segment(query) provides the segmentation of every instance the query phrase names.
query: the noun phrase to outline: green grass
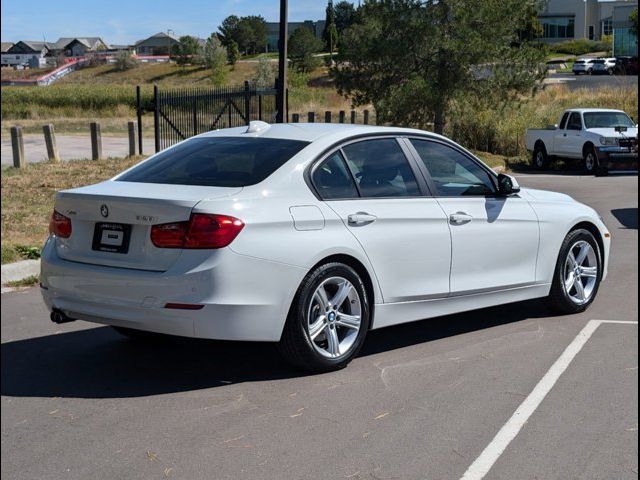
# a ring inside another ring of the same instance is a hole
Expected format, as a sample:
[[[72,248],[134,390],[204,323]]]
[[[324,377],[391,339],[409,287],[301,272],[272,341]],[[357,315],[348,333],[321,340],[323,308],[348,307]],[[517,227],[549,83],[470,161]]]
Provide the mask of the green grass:
[[[22,287],[28,287],[36,285],[39,283],[39,276],[33,275],[23,279],[15,281],[6,282],[6,286],[15,288]]]

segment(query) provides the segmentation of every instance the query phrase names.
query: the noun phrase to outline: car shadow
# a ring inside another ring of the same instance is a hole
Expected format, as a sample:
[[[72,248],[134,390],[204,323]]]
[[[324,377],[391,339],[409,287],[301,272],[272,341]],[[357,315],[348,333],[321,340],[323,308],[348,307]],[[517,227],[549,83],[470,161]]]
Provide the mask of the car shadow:
[[[1,392],[3,396],[30,397],[115,398],[137,397],[218,387],[236,383],[272,380],[299,377],[309,375],[292,368],[281,359],[273,343],[228,342],[170,337],[163,337],[145,342],[128,340],[107,326],[89,329],[4,343],[1,347]],[[548,312],[542,301],[530,301],[427,320],[371,331],[359,356],[363,357],[527,319],[547,316]]]
[[[638,208],[623,208],[619,209],[614,209],[610,211],[616,219],[622,224],[624,229],[633,229],[638,230]]]

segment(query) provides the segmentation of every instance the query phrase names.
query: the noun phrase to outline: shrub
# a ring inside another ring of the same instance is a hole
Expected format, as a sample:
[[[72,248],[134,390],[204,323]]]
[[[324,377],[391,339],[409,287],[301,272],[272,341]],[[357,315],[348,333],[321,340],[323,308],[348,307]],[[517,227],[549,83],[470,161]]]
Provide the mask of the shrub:
[[[118,51],[115,56],[115,61],[114,68],[119,71],[124,71],[129,70],[138,66],[138,62],[129,52],[125,51]]]
[[[583,39],[579,39],[575,40],[571,40],[555,44],[549,46],[550,51],[557,53],[569,54],[577,56],[589,53],[603,51],[607,51],[611,49],[611,42],[606,39],[600,42]]]
[[[252,80],[257,87],[273,87],[275,83],[276,73],[276,68],[275,63],[266,58],[260,58],[256,66]]]

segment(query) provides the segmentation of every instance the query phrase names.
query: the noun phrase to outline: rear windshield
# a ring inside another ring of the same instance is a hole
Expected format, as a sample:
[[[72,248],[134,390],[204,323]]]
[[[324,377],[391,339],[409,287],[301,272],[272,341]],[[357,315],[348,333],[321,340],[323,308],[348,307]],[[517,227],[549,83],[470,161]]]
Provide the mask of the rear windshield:
[[[165,184],[228,187],[241,187],[257,184],[265,179],[306,146],[308,142],[280,139],[245,137],[204,137],[191,139],[173,148],[160,153],[153,158],[135,167],[117,178],[118,181]]]

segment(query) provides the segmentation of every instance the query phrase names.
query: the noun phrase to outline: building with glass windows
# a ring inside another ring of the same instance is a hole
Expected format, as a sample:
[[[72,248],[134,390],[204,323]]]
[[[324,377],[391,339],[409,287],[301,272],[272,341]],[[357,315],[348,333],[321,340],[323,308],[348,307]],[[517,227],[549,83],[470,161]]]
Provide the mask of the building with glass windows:
[[[541,40],[550,43],[554,43],[576,39],[600,40],[603,35],[614,35],[614,44],[619,44],[619,49],[633,53],[620,53],[616,50],[616,55],[628,55],[637,54],[637,36],[631,35],[630,30],[629,14],[638,6],[638,0],[548,0],[539,18],[543,31]],[[635,52],[632,51],[635,44]]]

